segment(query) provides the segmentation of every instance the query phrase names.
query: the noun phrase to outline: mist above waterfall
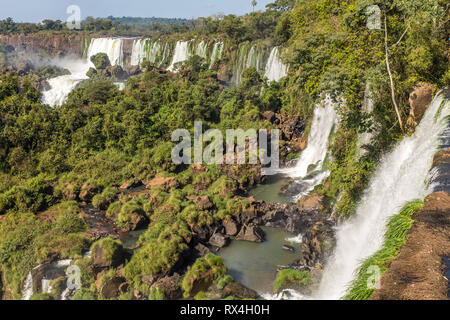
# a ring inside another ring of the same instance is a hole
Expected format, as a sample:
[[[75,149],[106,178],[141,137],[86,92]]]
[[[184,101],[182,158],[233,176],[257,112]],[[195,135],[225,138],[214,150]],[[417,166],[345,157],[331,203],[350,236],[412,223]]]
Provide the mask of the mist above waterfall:
[[[72,59],[61,59],[59,60],[54,60],[53,64],[62,68],[66,69],[70,71],[70,75],[64,75],[57,77],[49,79],[48,82],[50,86],[49,90],[43,92],[43,103],[52,106],[58,106],[62,105],[65,101],[69,93],[83,80],[88,79],[85,73],[89,70],[90,64],[86,61],[79,59],[76,60]]]

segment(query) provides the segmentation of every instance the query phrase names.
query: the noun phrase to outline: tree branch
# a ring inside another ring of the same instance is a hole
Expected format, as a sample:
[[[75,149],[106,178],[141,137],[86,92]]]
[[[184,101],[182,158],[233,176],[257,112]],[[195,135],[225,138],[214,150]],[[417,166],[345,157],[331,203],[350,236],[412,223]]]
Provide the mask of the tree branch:
[[[410,29],[410,25],[408,25],[404,32],[396,43],[392,45],[389,49],[391,49],[397,46],[401,41],[406,34],[409,29]]]
[[[401,131],[404,133],[404,130],[401,116],[399,110],[397,102],[395,96],[395,90],[394,83],[390,67],[389,58],[388,36],[387,27],[387,22],[386,13],[384,17],[385,29],[385,57],[387,69],[389,75],[390,81],[391,91],[392,101],[394,105]]]

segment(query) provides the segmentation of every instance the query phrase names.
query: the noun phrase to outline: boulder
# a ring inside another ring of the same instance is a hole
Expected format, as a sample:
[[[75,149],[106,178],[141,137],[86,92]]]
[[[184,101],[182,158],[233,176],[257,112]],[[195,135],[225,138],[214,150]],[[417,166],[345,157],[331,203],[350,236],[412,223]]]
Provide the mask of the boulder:
[[[117,299],[121,293],[122,293],[120,288],[122,287],[122,291],[124,287],[124,283],[126,286],[126,281],[124,278],[120,277],[113,277],[109,279],[102,285],[102,286],[100,290],[101,293],[105,298],[110,299]]]
[[[298,202],[298,207],[299,205],[300,210],[305,210],[309,211],[316,210],[323,212],[325,208],[323,204],[324,202],[324,197],[318,194],[313,193],[308,195],[303,195]]]
[[[194,248],[194,250],[197,255],[197,256],[202,257],[209,253],[211,253],[210,249],[204,245],[200,243],[198,243]]]
[[[153,284],[151,288],[153,288],[158,289],[163,291],[165,299],[170,300],[176,300],[182,298],[182,292],[181,288],[179,284],[182,280],[182,278],[179,274],[175,273],[173,276],[169,277],[163,277]]]
[[[219,248],[222,248],[228,245],[230,241],[230,239],[226,236],[220,233],[215,233],[209,240],[209,244]]]
[[[242,300],[243,299],[259,299],[260,297],[257,292],[253,290],[246,287],[240,283],[238,282],[232,282],[225,286],[223,290],[223,296],[226,297],[231,296],[238,299]]]
[[[87,202],[91,201],[94,194],[98,192],[98,189],[93,186],[88,184],[84,184],[81,188],[80,195],[79,193],[79,198],[83,201]]]
[[[149,181],[144,182],[147,188],[157,187],[161,187],[163,190],[168,191],[171,189],[176,188],[178,184],[175,178],[171,177],[167,177],[167,178],[159,176],[156,176],[156,177]]]
[[[267,121],[272,122],[274,121],[275,117],[275,113],[272,111],[268,110],[263,113],[263,116]]]
[[[224,225],[226,235],[231,236],[236,236],[238,233],[239,232],[238,225],[233,219],[228,219],[224,221],[223,222],[223,227]]]
[[[283,250],[288,251],[293,253],[295,252],[295,248],[291,246],[287,245],[283,245],[282,248]]]
[[[417,85],[411,93],[409,97],[410,111],[410,115],[408,119],[408,125],[415,127],[419,123],[423,116],[428,106],[431,102],[433,98],[433,93],[436,89],[434,85],[427,83],[422,82]]]
[[[207,195],[199,197],[198,198],[194,200],[194,202],[199,210],[207,210],[213,207],[213,203],[212,203]]]
[[[261,228],[253,224],[249,225],[244,225],[239,233],[236,238],[236,240],[240,240],[244,241],[255,242],[260,243],[264,241],[265,237],[265,235]]]
[[[110,238],[106,238],[100,240],[96,242],[91,246],[92,258],[93,262],[96,266],[104,268],[109,267],[117,267],[124,263],[125,259],[125,253],[121,243]]]

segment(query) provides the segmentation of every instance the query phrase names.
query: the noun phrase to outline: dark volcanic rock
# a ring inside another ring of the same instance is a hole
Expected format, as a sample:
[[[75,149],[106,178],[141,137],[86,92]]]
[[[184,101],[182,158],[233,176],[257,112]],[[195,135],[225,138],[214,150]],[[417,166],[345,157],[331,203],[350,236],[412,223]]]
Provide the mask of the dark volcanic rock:
[[[254,242],[263,242],[265,238],[265,235],[261,228],[253,224],[251,225],[244,225],[239,233],[236,238],[236,240],[240,240]]]
[[[121,293],[120,287],[121,288],[122,286],[123,289],[123,284],[127,282],[126,281],[125,279],[121,277],[112,277],[105,282],[101,288],[100,291],[103,296],[108,299],[114,299],[118,298]]]
[[[239,231],[239,227],[237,223],[232,219],[228,219],[224,221],[223,222],[223,227],[224,225],[226,235],[231,236],[236,236]]]
[[[215,233],[209,240],[209,244],[219,248],[222,248],[228,245],[230,241],[230,239],[226,236],[220,233]]]
[[[230,296],[234,297],[238,299],[256,299],[260,298],[260,297],[257,292],[253,290],[246,287],[240,283],[236,282],[231,282],[223,289],[223,293],[225,297]]]

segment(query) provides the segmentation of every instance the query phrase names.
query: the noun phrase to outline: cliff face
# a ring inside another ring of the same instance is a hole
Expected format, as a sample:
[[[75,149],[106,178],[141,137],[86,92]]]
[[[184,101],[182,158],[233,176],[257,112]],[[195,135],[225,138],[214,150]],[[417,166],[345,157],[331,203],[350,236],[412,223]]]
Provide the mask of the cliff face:
[[[51,58],[67,56],[74,56],[81,57],[84,36],[76,34],[38,34],[8,35],[0,35],[0,43],[13,46],[17,52],[23,52],[30,54],[48,55],[48,58]]]
[[[450,190],[449,186],[450,148],[436,153],[434,160],[433,168],[436,172],[432,180],[435,185],[434,192],[426,198],[424,207],[413,215],[414,225],[408,232],[408,241],[401,249],[400,253],[392,262],[389,268],[381,277],[381,288],[375,291],[372,297],[373,300],[441,300],[448,299],[448,285],[449,281],[444,275],[446,267],[444,259],[450,257]]]

